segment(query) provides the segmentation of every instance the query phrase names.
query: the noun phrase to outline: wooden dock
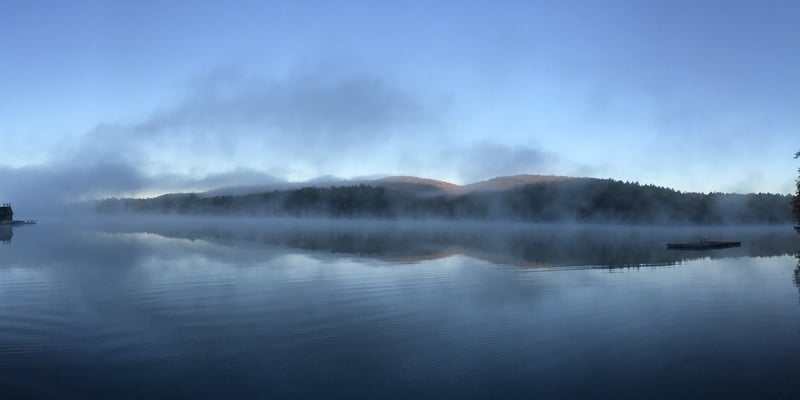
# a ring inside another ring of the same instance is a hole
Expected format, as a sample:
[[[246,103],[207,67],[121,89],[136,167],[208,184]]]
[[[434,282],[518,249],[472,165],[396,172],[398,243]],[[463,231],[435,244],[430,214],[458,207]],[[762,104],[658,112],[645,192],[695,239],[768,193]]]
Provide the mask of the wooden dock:
[[[740,247],[742,242],[736,241],[711,241],[703,240],[698,242],[676,243],[667,243],[667,249],[680,250],[704,250],[719,249],[735,247]]]

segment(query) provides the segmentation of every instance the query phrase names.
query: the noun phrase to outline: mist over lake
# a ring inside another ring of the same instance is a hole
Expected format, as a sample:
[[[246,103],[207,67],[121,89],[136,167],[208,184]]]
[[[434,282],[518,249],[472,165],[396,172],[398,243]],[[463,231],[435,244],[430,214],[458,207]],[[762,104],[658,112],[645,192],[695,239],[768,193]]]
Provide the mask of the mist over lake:
[[[800,1],[624,0],[588,1],[367,1],[361,0],[89,1],[2,1],[0,24],[0,399],[716,399],[800,399],[800,112]]]
[[[13,398],[267,398],[282,397],[414,398],[567,397],[662,398],[689,397],[793,397],[799,394],[794,378],[798,372],[800,293],[797,284],[799,242],[790,227],[682,228],[417,221],[302,220],[274,218],[146,217],[66,220],[14,228],[10,240],[0,247],[0,390]],[[666,250],[665,242],[709,237],[742,240],[741,248],[706,251]]]

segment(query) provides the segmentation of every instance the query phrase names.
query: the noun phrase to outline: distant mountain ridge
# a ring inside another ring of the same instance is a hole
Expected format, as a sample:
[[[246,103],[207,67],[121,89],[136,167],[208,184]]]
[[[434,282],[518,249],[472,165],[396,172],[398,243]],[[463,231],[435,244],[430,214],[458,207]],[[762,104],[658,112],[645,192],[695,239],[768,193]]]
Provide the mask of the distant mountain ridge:
[[[440,180],[407,175],[391,176],[375,179],[360,179],[348,180],[329,177],[302,182],[268,183],[270,184],[226,187],[212,190],[202,193],[203,196],[242,195],[266,192],[298,189],[306,187],[322,187],[366,185],[410,191],[422,195],[459,195],[480,192],[502,191],[530,184],[548,182],[557,182],[579,178],[565,176],[525,174],[502,176],[462,185]]]
[[[517,175],[497,177],[482,181],[477,182],[462,186],[461,189],[466,192],[491,191],[500,191],[530,184],[548,182],[555,182],[564,181],[577,178],[565,176],[544,175],[522,174]]]

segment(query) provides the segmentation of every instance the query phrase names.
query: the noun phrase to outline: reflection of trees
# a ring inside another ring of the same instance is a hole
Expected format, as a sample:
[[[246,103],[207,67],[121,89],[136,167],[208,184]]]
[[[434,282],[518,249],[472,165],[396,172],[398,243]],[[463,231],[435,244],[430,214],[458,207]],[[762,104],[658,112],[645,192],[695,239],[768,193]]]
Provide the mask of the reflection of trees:
[[[796,191],[792,201],[793,210],[793,214],[799,225],[800,223],[800,174],[796,180]],[[800,158],[800,150],[795,155],[795,159]],[[798,169],[798,175],[800,173],[800,169]],[[800,233],[800,230],[797,231]]]
[[[718,257],[792,255],[798,252],[797,235],[785,229],[757,229],[735,230],[729,227],[703,231],[704,235],[741,240],[745,245],[741,248],[701,252],[669,251],[664,244],[681,238],[701,236],[699,231],[635,228],[606,228],[598,226],[566,227],[535,225],[493,225],[446,223],[431,223],[421,226],[400,222],[395,225],[378,222],[362,221],[358,222],[336,221],[305,222],[301,220],[268,220],[242,224],[240,220],[223,219],[206,221],[190,219],[183,223],[146,223],[135,227],[127,225],[120,227],[123,231],[147,232],[175,238],[201,239],[221,244],[237,245],[244,243],[284,247],[314,252],[359,256],[394,261],[408,261],[441,258],[459,254],[500,264],[534,267],[567,266],[600,266],[617,267],[673,265],[693,258]]]
[[[796,259],[797,258],[798,262],[796,267],[794,271],[794,282],[796,286],[800,289],[800,252],[795,254]]]

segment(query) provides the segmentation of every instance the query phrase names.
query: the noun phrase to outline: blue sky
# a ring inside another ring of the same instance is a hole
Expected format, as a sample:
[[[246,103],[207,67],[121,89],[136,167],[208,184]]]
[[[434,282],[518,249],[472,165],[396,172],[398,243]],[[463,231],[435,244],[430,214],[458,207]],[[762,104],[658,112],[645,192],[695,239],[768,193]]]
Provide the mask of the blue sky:
[[[203,189],[223,183],[240,184],[304,180],[328,174],[344,178],[383,175],[417,175],[463,183],[500,175],[530,173],[606,177],[661,185],[689,191],[791,192],[798,162],[791,157],[800,147],[800,23],[800,1],[526,1],[486,2],[254,1],[21,2],[0,0],[0,132],[8,150],[0,160],[0,198],[14,200],[20,191],[46,191],[67,198]]]

